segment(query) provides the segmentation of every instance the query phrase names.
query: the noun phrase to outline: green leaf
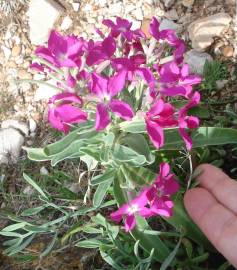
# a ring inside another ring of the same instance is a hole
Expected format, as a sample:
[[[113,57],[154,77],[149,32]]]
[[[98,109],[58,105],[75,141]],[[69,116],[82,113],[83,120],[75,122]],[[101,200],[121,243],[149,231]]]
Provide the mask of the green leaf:
[[[64,150],[60,152],[59,152],[53,156],[52,155],[51,162],[52,166],[54,166],[61,161],[65,160],[66,159],[76,158],[81,156],[82,155],[80,152],[80,148],[86,144],[85,140],[77,140],[73,142]]]
[[[33,148],[23,147],[24,151],[25,149],[27,153],[29,159],[35,161],[45,161],[50,160],[49,156],[45,153],[43,148]]]
[[[143,248],[149,255],[154,247],[154,259],[162,263],[169,254],[169,250],[162,240],[157,236],[143,233],[142,231],[147,230],[151,230],[151,229],[147,223],[146,220],[138,216],[136,219],[137,223],[137,227],[131,232],[131,234],[137,242],[138,239],[142,248]],[[120,184],[123,180],[125,176],[121,170],[119,170],[114,180],[114,195],[116,199],[119,206],[120,206],[128,202],[127,195],[126,195],[124,190],[121,189]]]
[[[198,244],[205,247],[207,249],[212,251],[214,250],[210,243],[204,235],[200,230],[193,222],[189,217],[184,207],[183,202],[182,195],[183,194],[179,193],[174,200],[174,203],[173,216],[169,218],[164,218],[168,223],[175,227],[177,231],[182,231],[183,235],[190,238]]]
[[[24,210],[21,214],[21,216],[30,216],[35,215],[39,213],[47,207],[47,205],[45,205],[37,207]]]
[[[175,257],[177,253],[181,243],[181,239],[180,239],[173,251],[169,254],[169,256],[165,259],[160,268],[160,270],[166,270],[171,264]]]
[[[36,182],[27,175],[24,173],[23,172],[23,177],[28,183],[29,184],[36,190],[46,199],[48,200],[48,198],[46,194],[44,192],[36,183]]]
[[[115,144],[114,149],[114,150],[112,153],[114,160],[120,163],[127,163],[134,166],[138,166],[143,165],[146,161],[146,159],[144,155],[141,155],[128,147],[119,144]]]
[[[152,183],[155,180],[156,174],[150,170],[146,168],[142,167],[133,167],[126,164],[125,164],[120,167],[120,168],[124,175],[126,180],[130,182],[140,186],[143,185],[148,185]]]
[[[113,181],[114,177],[115,171],[114,169],[107,169],[104,173],[96,176],[92,178],[91,183],[91,185],[96,185],[100,184],[104,182],[111,181]]]
[[[105,243],[100,240],[99,240],[96,238],[91,238],[93,239],[84,240],[77,242],[75,246],[83,248],[98,248],[102,245],[105,245]]]
[[[136,134],[139,133],[144,133],[146,132],[146,128],[145,121],[146,120],[142,119],[135,118],[131,121],[126,121],[122,122],[119,126],[122,131]]]
[[[192,133],[193,144],[193,148],[200,147],[215,145],[221,145],[226,144],[237,143],[237,130],[235,129],[228,128],[212,127],[200,127]],[[166,141],[164,147],[161,149],[170,150],[178,150],[184,147],[184,145],[183,141],[180,136],[177,129],[168,129],[170,130],[166,130],[165,135]]]
[[[109,224],[105,217],[103,216],[99,213],[97,215],[92,217],[91,219],[94,223],[98,225],[102,225],[106,230],[106,232],[112,236],[113,240],[116,238],[119,232],[119,226],[115,225],[113,225]]]
[[[237,143],[237,130],[232,128],[210,127],[200,127],[191,133],[193,141],[193,147],[201,147],[213,145],[233,144]],[[183,141],[178,132],[178,128],[172,128],[168,129],[165,129],[165,146],[161,149],[168,150],[179,150],[185,147]],[[137,120],[121,123],[119,128],[123,131],[133,133],[146,133],[146,129],[144,119],[139,119],[141,120],[135,119]]]
[[[87,169],[90,171],[95,169],[98,164],[98,161],[89,155],[84,155],[79,158],[87,165]]]
[[[22,223],[13,224],[6,227],[1,231],[6,232],[10,232],[15,231],[17,230],[25,227],[27,223],[26,222],[22,222]]]
[[[58,154],[60,152],[65,151],[63,150],[72,144],[70,143],[72,143],[78,140],[81,140],[90,138],[97,134],[97,132],[93,129],[92,128],[93,124],[90,122],[82,124],[81,125],[78,129],[77,129],[71,132],[60,140],[54,143],[47,146],[46,146],[44,150],[47,155],[50,156]]]
[[[124,268],[120,267],[114,260],[112,257],[100,249],[100,252],[101,256],[105,262],[107,262],[111,267],[112,265],[113,269],[120,270],[124,270]]]
[[[48,255],[54,247],[58,239],[58,235],[59,234],[55,233],[53,238],[52,239],[50,243],[45,250],[41,253],[40,257],[44,257]]]
[[[155,159],[154,155],[152,155],[148,144],[147,141],[142,134],[128,134],[123,138],[122,143],[128,146],[133,150],[139,154],[145,156],[148,163],[149,164],[153,163]]]
[[[9,253],[9,248],[8,251],[8,255],[11,256],[22,251],[23,250],[31,243],[35,236],[35,234],[33,234],[27,238],[22,244],[15,248],[11,251]]]
[[[109,179],[111,180],[104,182],[100,184],[99,185],[97,188],[93,198],[93,206],[97,208],[101,205],[106,195],[108,190],[110,187],[112,183],[113,179]]]

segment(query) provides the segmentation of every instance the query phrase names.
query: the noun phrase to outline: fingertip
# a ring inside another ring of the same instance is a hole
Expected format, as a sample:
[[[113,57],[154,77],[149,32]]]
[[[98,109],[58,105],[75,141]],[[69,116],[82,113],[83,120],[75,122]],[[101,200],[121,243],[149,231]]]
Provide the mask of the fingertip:
[[[205,189],[204,188],[196,187],[198,188],[194,188],[187,191],[184,196],[184,205],[188,213],[194,221],[198,221],[198,220],[209,207],[214,203],[216,203],[216,201],[214,197]]]
[[[202,186],[211,190],[212,187],[219,181],[223,179],[229,178],[221,169],[210,164],[201,164],[194,170],[199,172],[198,176],[196,177],[196,181]]]

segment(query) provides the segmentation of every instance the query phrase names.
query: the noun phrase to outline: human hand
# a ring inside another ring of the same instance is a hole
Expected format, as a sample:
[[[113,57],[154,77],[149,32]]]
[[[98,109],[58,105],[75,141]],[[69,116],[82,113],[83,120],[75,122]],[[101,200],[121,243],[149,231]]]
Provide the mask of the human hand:
[[[200,228],[210,241],[216,248],[219,252],[223,254],[230,263],[237,267],[237,183],[235,180],[231,179],[223,172],[219,169],[211,165],[203,164],[197,168],[201,170],[201,174],[197,177],[200,187],[194,188],[187,191],[184,197],[184,203],[188,213],[194,221]]]

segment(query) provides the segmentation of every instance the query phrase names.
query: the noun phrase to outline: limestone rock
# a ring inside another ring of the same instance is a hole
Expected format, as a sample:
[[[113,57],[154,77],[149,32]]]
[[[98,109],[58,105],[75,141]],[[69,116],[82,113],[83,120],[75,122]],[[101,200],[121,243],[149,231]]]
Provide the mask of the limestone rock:
[[[197,50],[199,51],[203,51],[212,44],[214,40],[212,39],[215,37],[220,37],[223,32],[223,31],[227,29],[232,19],[227,13],[219,13],[214,15],[199,19],[193,22],[188,28],[189,36],[192,42],[192,47]]]
[[[168,19],[163,19],[160,24],[160,28],[158,29],[163,30],[170,29],[174,30],[178,33],[180,33],[182,30],[182,25],[176,23]]]
[[[13,128],[7,128],[5,129],[1,129],[0,132],[0,164],[6,164],[10,162],[16,163],[20,155],[21,148],[24,142],[24,138],[23,135],[21,135],[19,131]]]
[[[63,7],[53,0],[31,0],[29,4],[28,17],[29,15],[30,39],[33,45],[41,45],[47,41],[50,30],[53,28],[54,24],[63,12],[64,11]]]
[[[57,94],[61,91],[51,87],[46,85],[40,84],[37,90],[36,89],[35,98],[34,96],[35,101],[43,100],[47,100],[48,102],[48,99]],[[51,80],[45,81],[50,85],[56,86],[55,85],[55,81]]]
[[[165,6],[165,7],[170,8],[175,2],[175,0],[163,0],[163,2]]]
[[[62,24],[61,25],[61,29],[63,30],[67,30],[71,27],[73,22],[71,18],[68,16],[66,16],[63,20]]]
[[[191,73],[197,73],[201,75],[203,74],[203,72],[204,66],[206,61],[211,62],[209,61],[213,61],[213,60],[212,56],[207,53],[200,52],[193,49],[189,51],[184,55],[184,61],[188,64],[189,64],[190,69]]]
[[[26,136],[28,136],[29,132],[29,129],[27,124],[26,123],[11,119],[6,119],[8,120],[3,121],[1,125],[2,130],[3,129],[12,128],[19,130]]]

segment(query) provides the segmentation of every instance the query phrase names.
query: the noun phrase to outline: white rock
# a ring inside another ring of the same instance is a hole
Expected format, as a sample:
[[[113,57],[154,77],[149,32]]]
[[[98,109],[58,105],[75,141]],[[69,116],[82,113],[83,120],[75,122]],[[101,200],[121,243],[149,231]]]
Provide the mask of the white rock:
[[[76,193],[80,193],[78,192],[82,191],[81,187],[79,183],[71,183],[73,184],[69,184],[67,187],[71,192]]]
[[[35,190],[32,186],[28,186],[24,188],[26,189],[23,190],[23,194],[30,196],[33,196],[31,195],[35,194]]]
[[[132,12],[132,14],[135,18],[136,19],[140,21],[142,21],[144,16],[143,17],[143,13],[141,9],[140,8],[135,10]]]
[[[68,16],[66,16],[63,20],[62,25],[61,23],[61,28],[62,30],[66,30],[70,28],[71,27],[73,22],[71,18]]]
[[[64,10],[63,7],[53,0],[31,0],[29,4],[28,16],[29,16],[30,38],[31,42],[35,45],[40,45],[47,41],[50,30],[53,28],[54,24],[56,21],[60,16]]]
[[[49,172],[44,166],[40,168],[40,174],[43,175],[49,175]]]
[[[76,12],[78,12],[80,8],[80,3],[72,3],[73,10]]]
[[[29,129],[27,124],[19,121],[18,120],[10,119],[6,119],[8,120],[4,120],[1,125],[1,128],[5,129],[10,128],[14,128],[19,130],[27,136],[28,136],[29,132]]]
[[[165,6],[165,7],[169,8],[170,7],[174,4],[175,0],[163,0],[163,2]]]
[[[34,96],[35,101],[38,101],[46,99],[47,100],[53,96],[61,92],[58,90],[54,88],[50,87],[46,85],[40,84],[38,88],[35,93],[35,98]],[[51,80],[49,80],[45,82],[49,84],[55,86],[55,81]]]
[[[189,36],[192,42],[192,47],[197,50],[199,51],[203,51],[212,44],[214,40],[212,39],[215,37],[219,37],[222,35],[223,31],[227,29],[232,19],[227,13],[219,13],[214,15],[199,19],[193,22],[188,28]]]
[[[191,5],[193,5],[195,0],[182,0],[183,7],[184,6],[189,8],[193,6]]]
[[[228,80],[218,80],[217,82],[216,80],[217,89],[219,90],[223,89],[226,84],[228,84]]]
[[[108,1],[106,0],[99,0],[95,1],[95,4],[101,7],[105,7],[106,6]]]
[[[120,2],[116,2],[118,3],[111,4],[109,7],[110,12],[111,16],[116,16],[121,13],[122,13],[123,7],[122,3]]]
[[[201,75],[203,74],[203,72],[204,66],[206,61],[210,62],[214,60],[213,59],[212,56],[207,53],[200,52],[193,49],[189,51],[184,55],[184,61],[188,64],[189,64],[190,69],[191,73],[197,73]]]
[[[136,9],[136,6],[133,4],[130,4],[126,5],[125,13],[128,14],[135,9]]]
[[[141,21],[133,20],[132,21],[132,25],[131,29],[134,30],[140,29],[141,27]]]
[[[167,19],[172,20],[178,20],[179,18],[178,14],[177,13],[176,9],[170,9],[172,10],[168,10],[164,15]]]
[[[160,24],[160,30],[172,29],[176,31],[178,33],[180,33],[182,30],[182,25],[176,23],[172,21],[167,19],[163,19]]]
[[[20,133],[20,132],[13,128],[7,128],[5,129],[1,129],[0,132],[0,164],[4,163],[8,163],[11,162],[16,163],[20,155],[21,148],[24,142],[24,138]]]
[[[87,4],[83,7],[83,11],[87,11],[88,12],[92,11],[92,5],[91,4]],[[101,2],[102,2],[102,1],[101,0]]]
[[[2,44],[1,48],[3,52],[6,59],[7,60],[10,58],[11,54],[11,50],[7,47],[3,45]]]
[[[30,133],[34,133],[36,131],[37,125],[36,121],[34,119],[30,118],[29,121],[29,125]]]

